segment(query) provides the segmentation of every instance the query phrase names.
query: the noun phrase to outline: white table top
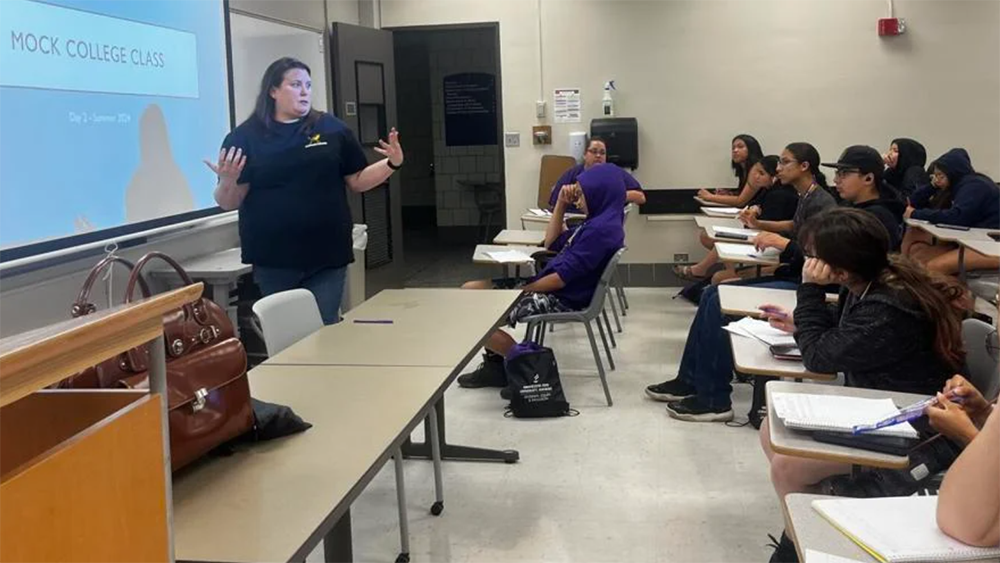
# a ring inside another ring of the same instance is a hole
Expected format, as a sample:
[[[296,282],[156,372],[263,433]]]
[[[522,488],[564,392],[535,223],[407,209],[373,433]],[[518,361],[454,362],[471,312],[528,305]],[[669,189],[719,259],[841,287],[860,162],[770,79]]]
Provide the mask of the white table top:
[[[780,306],[789,311],[794,311],[797,301],[796,291],[792,289],[778,289],[727,284],[723,283],[718,286],[720,305],[723,313],[729,315],[744,315],[759,318],[763,316],[759,309],[759,305],[770,304]]]
[[[479,347],[480,343],[505,317],[508,310],[522,293],[516,290],[406,289],[400,290],[385,290],[347,313],[341,323],[325,327],[289,347],[266,361],[264,365],[320,365],[415,366],[456,368]],[[393,324],[357,324],[354,320],[391,320]]]
[[[771,444],[774,451],[787,455],[868,466],[901,469],[909,466],[908,456],[898,456],[833,444],[817,442],[810,437],[809,433],[788,429],[774,414],[773,408],[768,410]],[[771,381],[766,384],[766,392],[768,404],[772,404],[771,396],[777,392],[845,396],[868,398],[891,398],[897,406],[905,406],[926,398],[926,396],[908,393],[883,391],[859,388],[778,381]]]
[[[706,230],[712,226],[721,226],[735,228],[744,228],[744,225],[736,218],[712,217],[703,215],[701,216],[695,216],[695,221],[698,227]]]
[[[315,426],[306,432],[240,449],[233,456],[208,458],[176,474],[173,482],[175,551],[177,560],[246,562],[304,560],[310,537],[333,511],[342,513],[383,465],[397,446],[420,420],[420,416],[443,391],[450,371],[445,368],[392,367],[260,366],[248,373],[254,398],[286,405]]]
[[[802,361],[776,359],[771,354],[767,345],[757,339],[730,333],[734,364],[739,372],[753,375],[830,381],[836,379],[836,374],[819,374],[807,370]]]
[[[223,251],[198,257],[184,261],[180,261],[181,265],[192,278],[210,281],[232,281],[241,276],[252,271],[252,266],[241,262],[241,248],[234,248]],[[149,272],[150,277],[176,281],[180,282],[180,278],[175,271],[164,263],[159,261],[154,261],[149,264],[158,268]]]
[[[995,242],[987,234],[1000,232],[994,229],[971,228],[968,230],[960,230],[945,228],[922,220],[914,219],[906,219],[905,224],[925,231],[942,241],[949,242],[974,241]]]
[[[988,240],[962,240],[958,242],[962,245],[969,249],[989,257],[1000,257],[1000,243],[990,239]]]
[[[738,213],[726,212],[721,209],[730,209],[731,207],[727,206],[725,207],[702,207],[701,212],[707,216],[716,217],[732,218],[735,219]]]
[[[723,204],[714,202],[702,199],[701,197],[695,196],[692,198],[701,205],[708,207],[724,207],[727,205]]]
[[[537,230],[503,229],[493,240],[494,245],[511,245],[540,246],[544,243],[545,235],[545,231]]]
[[[730,241],[724,242],[717,242],[715,246],[716,250],[721,261],[734,263],[745,264],[775,266],[779,265],[780,261],[778,256],[765,258],[751,257],[738,253],[730,252],[730,248],[735,247],[745,248],[749,245],[743,244],[736,244]]]
[[[532,213],[530,211],[526,211],[521,217],[521,221],[527,223],[548,223],[551,215],[540,216]],[[578,213],[568,213],[564,214],[564,220],[581,219],[585,219],[587,215]]]
[[[475,264],[500,264],[487,254],[490,252],[501,252],[515,250],[519,250],[529,257],[522,264],[534,264],[534,260],[530,258],[533,253],[538,252],[545,249],[538,246],[529,246],[510,244],[498,244],[490,245],[480,244],[475,247],[472,260]]]
[[[723,242],[737,244],[749,245],[754,244],[756,235],[761,231],[756,231],[752,229],[747,229],[743,226],[721,225],[728,227],[735,228],[747,231],[749,238],[745,239],[732,238],[728,238],[724,236],[720,236],[710,227],[705,228],[705,232],[709,239],[718,242]]]

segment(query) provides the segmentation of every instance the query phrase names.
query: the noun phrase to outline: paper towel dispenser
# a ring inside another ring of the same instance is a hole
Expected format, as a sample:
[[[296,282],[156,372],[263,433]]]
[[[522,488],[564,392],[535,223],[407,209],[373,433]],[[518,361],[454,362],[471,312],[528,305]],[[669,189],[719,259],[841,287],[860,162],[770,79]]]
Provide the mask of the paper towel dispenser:
[[[607,151],[607,161],[618,165],[623,168],[636,169],[638,165],[638,127],[636,118],[600,118],[591,120],[590,133],[591,137],[599,137],[605,140]]]

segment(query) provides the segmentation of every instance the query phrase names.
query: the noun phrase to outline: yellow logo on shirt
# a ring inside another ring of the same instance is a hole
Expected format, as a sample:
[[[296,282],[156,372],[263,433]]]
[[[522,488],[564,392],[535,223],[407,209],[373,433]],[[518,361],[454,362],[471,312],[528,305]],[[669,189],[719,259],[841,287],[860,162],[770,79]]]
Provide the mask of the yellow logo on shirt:
[[[324,146],[328,144],[324,141],[321,141],[321,134],[315,134],[309,137],[309,141],[305,148],[309,148],[319,146]]]

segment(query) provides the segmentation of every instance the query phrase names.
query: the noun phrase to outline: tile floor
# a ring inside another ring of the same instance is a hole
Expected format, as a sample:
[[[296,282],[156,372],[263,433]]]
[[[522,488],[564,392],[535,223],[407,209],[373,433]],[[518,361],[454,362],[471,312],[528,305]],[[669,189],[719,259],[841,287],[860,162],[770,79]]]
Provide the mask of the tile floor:
[[[430,462],[410,461],[405,464],[411,537],[411,557],[413,562],[628,561],[766,561],[770,554],[766,533],[778,534],[783,526],[780,509],[768,479],[767,467],[753,427],[734,428],[719,424],[684,423],[668,418],[662,404],[644,399],[643,386],[674,376],[695,307],[672,297],[676,289],[628,289],[631,306],[615,355],[619,368],[608,375],[615,406],[607,407],[582,327],[562,326],[546,339],[556,353],[568,401],[581,413],[573,418],[534,420],[505,419],[503,402],[495,389],[466,390],[453,386],[447,393],[449,442],[520,450],[521,461],[514,465],[444,462],[445,512],[437,518],[427,512],[433,500],[433,476]],[[356,561],[393,562],[399,548],[393,471],[389,463],[353,506]],[[733,399],[738,421],[744,420],[750,399],[750,387],[737,384]],[[322,561],[321,546],[308,561]]]

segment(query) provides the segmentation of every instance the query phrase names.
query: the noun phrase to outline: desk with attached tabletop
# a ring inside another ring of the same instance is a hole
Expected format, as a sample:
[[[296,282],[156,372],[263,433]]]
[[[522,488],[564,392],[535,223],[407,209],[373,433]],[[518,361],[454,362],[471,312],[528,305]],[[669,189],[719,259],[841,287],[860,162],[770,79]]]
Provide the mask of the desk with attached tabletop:
[[[986,251],[974,250],[988,256],[997,256],[996,251],[1000,244],[989,236],[990,233],[996,233],[1000,232],[995,229],[972,228],[965,230],[950,228],[925,221],[911,218],[904,221],[909,226],[921,229],[931,235],[936,239],[946,242],[953,242],[958,244],[959,256],[958,255],[959,272],[958,276],[960,280],[965,281],[966,275],[964,256],[966,247],[972,248],[970,243]],[[979,243],[983,243],[981,247]],[[993,243],[992,247],[989,243]]]
[[[545,235],[545,231],[535,230],[503,229],[493,240],[493,245],[513,245],[539,247],[544,243]]]
[[[747,256],[745,253],[748,245],[744,244],[738,244],[727,242],[718,242],[715,246],[721,261],[728,262],[746,264],[752,264],[760,266],[776,266],[780,264],[778,255],[762,256]]]
[[[716,242],[720,242],[737,244],[750,245],[754,244],[756,236],[761,232],[759,230],[749,229],[742,226],[734,227],[726,225],[721,225],[737,229],[747,238],[740,238],[726,235],[722,233],[717,233],[711,227],[704,229],[708,238]]]
[[[865,466],[898,469],[906,469],[909,465],[909,456],[900,456],[859,449],[846,446],[819,442],[812,439],[809,433],[788,429],[771,409],[768,413],[771,446],[775,452],[786,455]],[[848,387],[776,381],[767,383],[766,391],[769,402],[775,392],[857,397],[877,399],[891,398],[897,406],[905,406],[927,398],[923,395]]]
[[[712,226],[718,226],[734,228],[744,228],[744,226],[737,218],[715,217],[711,217],[703,215],[694,217],[697,227],[708,230]]]
[[[725,207],[701,207],[700,209],[701,213],[710,217],[727,218],[736,219],[741,208]]]
[[[756,318],[763,318],[763,312],[758,308],[762,305],[767,304],[779,306],[789,312],[794,311],[797,303],[797,295],[795,289],[778,289],[728,284],[719,284],[718,291],[721,309],[723,314],[729,315],[750,316]]]
[[[508,312],[522,293],[516,290],[405,289],[384,291],[347,313],[341,323],[325,327],[290,346],[266,361],[264,365],[303,365],[429,367],[448,368],[449,385],[497,327],[505,323]],[[444,398],[437,403],[439,433],[443,459],[504,461],[510,463],[518,460],[518,452],[511,450],[500,451],[447,444],[445,440]],[[412,457],[430,457],[429,443],[404,445],[404,453]]]
[[[969,240],[963,239],[958,241],[960,245],[988,257],[1000,257],[1000,242],[994,241],[993,239],[983,240]]]
[[[543,215],[538,215],[529,211],[527,211],[520,217],[522,229],[526,227],[526,224],[547,224],[551,218],[551,213]],[[568,213],[564,214],[564,221],[581,221],[586,218],[586,214],[574,213]]]
[[[531,255],[544,249],[537,246],[530,246],[507,244],[496,244],[492,245],[480,244],[476,246],[473,255],[473,262],[477,264],[492,264],[496,265],[517,264],[522,265],[535,263]],[[506,252],[509,251],[519,251],[525,254],[528,258],[523,262],[519,263],[507,262],[499,262],[487,254],[493,252]]]
[[[247,374],[255,398],[289,406],[314,426],[303,433],[237,449],[233,456],[210,456],[174,475],[174,522],[176,559],[180,560],[244,562],[271,561],[302,561],[323,540],[327,561],[351,561],[350,506],[450,384],[449,369],[438,367],[289,366],[261,365]]]
[[[702,206],[709,207],[725,207],[728,205],[715,202],[709,201],[697,196],[694,196],[693,199]]]
[[[237,307],[230,302],[230,291],[235,288],[240,277],[252,271],[252,266],[241,262],[241,247],[227,250],[179,262],[191,278],[196,281],[201,281],[211,288],[211,299],[228,314],[238,338],[239,334],[239,325],[237,317]],[[169,267],[165,269],[159,269],[148,272],[150,277],[162,280],[173,287],[182,286],[182,281],[175,270]]]

